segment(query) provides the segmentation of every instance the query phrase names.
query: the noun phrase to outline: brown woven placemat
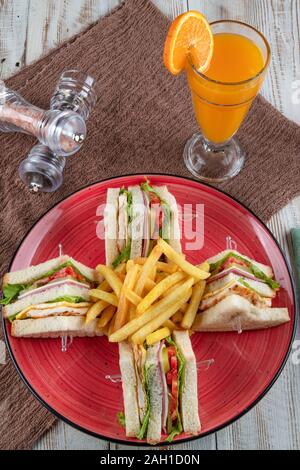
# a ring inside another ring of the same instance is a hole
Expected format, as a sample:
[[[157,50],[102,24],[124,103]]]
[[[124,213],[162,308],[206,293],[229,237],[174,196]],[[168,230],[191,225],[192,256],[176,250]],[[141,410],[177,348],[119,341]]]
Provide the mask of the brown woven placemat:
[[[127,0],[122,6],[81,34],[8,80],[8,85],[17,90],[29,100],[42,107],[48,108],[50,98],[59,75],[64,69],[77,67],[88,72],[97,79],[98,102],[88,124],[88,138],[79,154],[71,158],[67,166],[63,188],[53,194],[31,195],[18,178],[17,167],[35,142],[31,137],[18,134],[0,134],[2,219],[1,224],[1,272],[5,271],[18,244],[31,225],[56,202],[82,186],[110,176],[136,172],[164,172],[190,176],[185,168],[182,158],[183,147],[188,137],[197,129],[185,76],[174,78],[164,69],[162,62],[163,44],[169,22],[148,0]],[[220,187],[246,204],[265,221],[300,192],[300,167],[299,162],[300,128],[285,118],[263,99],[258,97],[249,116],[239,133],[239,137],[248,155],[245,167],[240,175]],[[30,448],[36,439],[54,423],[55,419],[26,389],[10,362],[5,366],[0,366],[0,449],[15,449]]]

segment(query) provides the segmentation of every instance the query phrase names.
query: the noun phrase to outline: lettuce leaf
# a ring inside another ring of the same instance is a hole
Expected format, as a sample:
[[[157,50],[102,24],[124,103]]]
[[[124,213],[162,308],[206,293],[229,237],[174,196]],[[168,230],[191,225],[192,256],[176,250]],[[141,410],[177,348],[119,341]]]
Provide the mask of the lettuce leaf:
[[[72,296],[64,295],[66,296],[59,297],[53,300],[46,302],[47,303],[61,302],[66,301],[64,302],[75,303],[86,302],[88,301],[79,296]]]
[[[225,256],[215,263],[211,263],[210,266],[210,272],[214,274],[217,274],[219,270],[226,260],[231,257],[241,260],[246,263],[247,267],[249,267],[253,275],[257,278],[262,280],[267,284],[268,284],[271,289],[275,290],[279,288],[280,288],[280,283],[275,280],[269,277],[262,271],[242,256],[236,254],[232,252],[227,253]]]
[[[125,428],[126,424],[125,419],[125,415],[123,411],[119,411],[117,414],[117,418],[118,422],[121,426]]]
[[[246,281],[245,282],[244,278],[240,278],[237,280],[247,288],[250,290],[251,290],[257,294],[261,297],[262,297],[262,294],[261,294]]]
[[[10,322],[11,323],[14,321],[18,313],[17,313],[9,317],[8,318],[8,319]]]
[[[146,404],[146,410],[142,425],[139,433],[137,436],[138,439],[141,440],[144,438],[147,431],[148,426],[150,418],[151,405],[150,398],[150,389],[149,382],[151,370],[153,367],[153,365],[149,365],[144,367],[144,373],[143,384],[145,392]]]
[[[1,301],[0,302],[1,305],[7,305],[9,304],[18,297],[19,293],[27,287],[25,284],[7,284],[3,289],[3,297]]]
[[[127,261],[130,257],[131,245],[131,241],[130,239],[125,247],[117,257],[112,264],[113,268],[115,268],[123,261]]]
[[[126,194],[127,198],[127,211],[128,221],[128,225],[131,224],[132,220],[132,201],[133,203],[132,194],[131,192],[127,190],[124,187],[120,189],[120,193],[118,194]]]

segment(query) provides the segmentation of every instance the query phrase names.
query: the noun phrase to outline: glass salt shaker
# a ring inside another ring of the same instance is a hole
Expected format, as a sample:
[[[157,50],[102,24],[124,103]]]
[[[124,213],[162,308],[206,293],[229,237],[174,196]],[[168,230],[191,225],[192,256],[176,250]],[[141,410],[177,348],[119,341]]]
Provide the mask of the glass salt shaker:
[[[63,181],[63,174],[65,163],[65,156],[57,155],[44,145],[38,144],[33,147],[25,160],[21,162],[19,169],[19,174],[22,180],[32,192],[52,192],[59,188]],[[67,70],[61,75],[51,100],[51,110],[60,111],[69,111],[76,112],[82,119],[87,120],[96,102],[96,96],[94,87],[95,81],[92,77],[78,70]]]

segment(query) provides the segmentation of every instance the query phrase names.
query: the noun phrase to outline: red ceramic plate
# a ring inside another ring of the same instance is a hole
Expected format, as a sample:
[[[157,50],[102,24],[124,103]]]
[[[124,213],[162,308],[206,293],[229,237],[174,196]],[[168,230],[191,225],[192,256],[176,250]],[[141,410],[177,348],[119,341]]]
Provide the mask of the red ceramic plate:
[[[199,364],[198,381],[199,410],[202,423],[202,435],[206,435],[230,423],[247,411],[262,397],[278,377],[288,356],[295,327],[295,300],[290,273],[283,255],[270,232],[249,210],[227,195],[213,188],[189,179],[163,175],[148,175],[153,184],[167,184],[179,204],[190,203],[195,211],[196,204],[204,204],[204,243],[202,248],[195,251],[186,250],[187,239],[183,238],[184,250],[189,260],[196,264],[226,248],[226,237],[230,236],[237,245],[239,251],[263,263],[272,265],[276,276],[282,286],[274,306],[287,306],[292,320],[285,325],[268,330],[238,333],[202,333],[192,335],[193,347]],[[91,434],[109,440],[136,444],[141,441],[126,438],[124,430],[117,422],[117,412],[123,409],[122,389],[120,383],[113,383],[105,377],[119,373],[117,344],[108,344],[106,337],[94,338],[74,338],[73,343],[66,353],[61,352],[61,340],[16,339],[11,337],[9,321],[5,326],[7,344],[20,375],[37,398],[57,416],[78,428]],[[73,194],[50,210],[39,220],[23,240],[11,264],[11,270],[21,269],[33,264],[37,264],[58,255],[58,244],[62,243],[64,252],[92,267],[105,262],[104,241],[99,238],[101,231],[101,204],[105,203],[107,188],[126,186],[139,183],[143,178],[140,174],[102,181]],[[192,438],[182,434],[174,442],[179,442]]]

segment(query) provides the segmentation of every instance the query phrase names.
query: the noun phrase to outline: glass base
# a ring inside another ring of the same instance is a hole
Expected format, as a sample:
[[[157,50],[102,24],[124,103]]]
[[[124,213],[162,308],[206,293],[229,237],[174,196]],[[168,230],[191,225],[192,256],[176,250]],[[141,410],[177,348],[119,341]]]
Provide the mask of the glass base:
[[[187,168],[196,178],[204,181],[217,183],[225,181],[237,175],[243,166],[245,158],[245,154],[239,142],[236,138],[233,138],[224,144],[218,145],[212,144],[205,139],[201,133],[195,133],[187,142],[184,149],[184,160]]]

